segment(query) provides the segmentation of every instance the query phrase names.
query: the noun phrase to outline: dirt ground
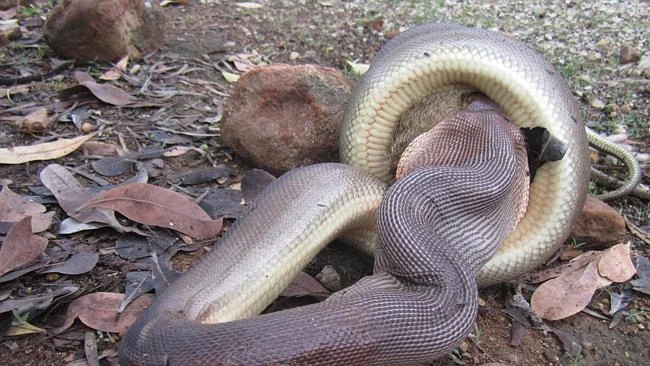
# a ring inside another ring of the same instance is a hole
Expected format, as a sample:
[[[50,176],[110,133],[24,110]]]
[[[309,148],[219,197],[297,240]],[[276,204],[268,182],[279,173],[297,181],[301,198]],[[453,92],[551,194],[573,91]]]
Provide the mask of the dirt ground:
[[[221,144],[216,120],[230,87],[220,71],[229,70],[225,62],[231,54],[245,53],[258,63],[312,63],[349,71],[347,61],[369,62],[383,43],[406,26],[427,21],[443,20],[509,31],[542,48],[552,61],[557,61],[553,40],[562,39],[562,30],[545,28],[539,31],[550,39],[537,45],[535,29],[528,29],[527,24],[584,6],[591,14],[577,16],[577,20],[599,16],[599,10],[574,0],[543,6],[509,5],[489,7],[472,2],[440,1],[260,1],[261,8],[241,7],[230,1],[190,1],[186,4],[164,7],[168,22],[165,48],[138,63],[145,71],[161,65],[184,71],[177,73],[149,73],[150,81],[156,91],[169,90],[170,98],[158,93],[157,100],[165,108],[122,108],[101,104],[91,106],[102,117],[92,122],[103,128],[102,141],[126,145],[132,152],[157,143],[150,137],[162,131],[191,132],[190,144],[209,152],[203,156],[192,153],[166,159],[149,183],[166,187],[185,171],[221,164],[231,167],[234,173],[218,185],[223,188],[238,183],[249,166]],[[520,345],[510,345],[513,320],[504,310],[512,292],[511,284],[481,290],[482,303],[474,332],[453,355],[438,361],[434,365],[479,365],[495,362],[508,365],[650,365],[650,299],[636,291],[629,306],[635,316],[628,314],[618,325],[610,329],[610,321],[582,313],[548,325],[565,332],[582,348],[577,355],[569,356],[556,334],[527,328]],[[9,291],[15,296],[36,294],[49,284],[70,281],[81,288],[74,296],[55,301],[31,323],[47,328],[61,324],[69,302],[84,294],[98,291],[124,292],[124,276],[135,265],[111,252],[118,234],[108,228],[79,234],[64,236],[51,229],[50,239],[54,241],[74,240],[94,247],[101,253],[99,263],[90,273],[73,276],[49,276],[30,274],[0,285],[0,295]],[[39,334],[16,337],[0,336],[0,365],[85,365],[84,338],[89,328],[78,322],[61,335]],[[627,123],[632,136],[646,153],[649,149],[648,77],[636,76],[643,80],[629,89],[625,82],[612,88],[617,90],[615,96],[610,95],[604,82],[587,89],[584,80],[573,83],[588,118],[600,131],[613,132],[618,122],[605,111],[590,108],[594,97],[612,101],[618,106],[632,105]],[[53,54],[39,41],[2,50],[2,77],[18,76],[18,70],[27,69],[36,73],[49,71]],[[315,276],[325,264],[333,264],[348,285],[371,271],[370,263],[341,245],[335,244],[320,255],[305,271]],[[14,104],[44,101],[56,103],[60,89],[74,84],[72,71],[81,70],[97,75],[111,66],[86,62],[45,81],[31,83],[31,93],[12,96]],[[22,195],[34,194],[33,188],[41,186],[38,174],[49,162],[32,162],[23,164],[0,166],[0,179],[11,181],[10,188]],[[635,198],[625,198],[612,203],[637,224],[647,230],[650,217],[648,203]],[[632,28],[642,27],[642,18],[648,19],[647,4],[603,2],[607,8],[625,15],[628,10],[634,15],[627,19]],[[117,364],[115,351],[119,335],[95,332],[102,365]],[[31,144],[37,137],[22,133],[7,122],[0,126],[0,147]],[[597,77],[572,56],[581,55],[574,44],[558,66],[566,77],[588,74],[592,80]],[[76,152],[55,162],[88,171],[92,157]],[[186,268],[212,245],[206,244],[196,251],[177,254],[173,262],[176,269]],[[612,24],[606,29],[592,29],[590,42],[583,42],[587,56],[594,44],[616,32],[620,25]],[[608,308],[613,286],[597,293],[589,308],[595,311]],[[79,135],[74,124],[58,122],[47,137]],[[634,256],[649,256],[650,250],[642,241],[630,235]],[[648,47],[646,22],[646,42],[631,36],[631,43],[647,53]],[[50,197],[48,208],[57,210],[56,220],[60,221],[66,216]],[[142,84],[120,81],[124,89],[135,93]],[[32,19],[31,31],[38,32],[38,16],[24,14],[24,19]],[[52,5],[44,1],[36,4],[46,15]],[[196,197],[203,193],[202,188],[182,192]],[[113,183],[121,182],[125,177],[106,178]],[[524,18],[521,25],[510,23],[519,16]],[[616,79],[629,80],[630,76],[616,74]]]

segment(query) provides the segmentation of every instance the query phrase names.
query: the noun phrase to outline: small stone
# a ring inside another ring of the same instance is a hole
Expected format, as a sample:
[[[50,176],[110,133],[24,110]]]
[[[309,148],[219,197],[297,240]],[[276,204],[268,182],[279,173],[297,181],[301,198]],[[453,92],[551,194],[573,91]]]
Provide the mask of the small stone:
[[[461,352],[466,353],[469,349],[469,343],[466,341],[464,341],[458,346],[461,351]]]
[[[63,0],[51,11],[43,27],[43,34],[49,46],[61,56],[84,60],[116,61],[128,55],[131,60],[141,59],[145,54],[155,51],[163,45],[165,25],[165,17],[159,1],[155,0]]]
[[[516,365],[519,365],[520,363],[519,357],[517,355],[513,354],[507,354],[505,359],[512,363]]]
[[[235,85],[228,99],[225,103],[221,128],[224,144],[229,147],[237,154],[257,167],[278,175],[298,166],[324,162],[338,161],[338,152],[339,130],[345,106],[350,96],[353,82],[336,69],[313,65],[269,65],[255,68],[243,74]]]
[[[88,122],[84,122],[81,126],[80,128],[82,132],[87,133],[93,132],[94,128],[92,124]]]
[[[640,323],[637,325],[639,329],[643,330],[646,329],[645,325],[641,323]]]
[[[599,110],[603,110],[605,108],[606,104],[601,100],[597,98],[594,98],[591,102],[591,106]]]
[[[583,341],[582,344],[583,349],[587,351],[590,351],[595,348],[594,347],[593,343],[587,341]]]
[[[480,297],[479,296],[478,301],[479,307],[485,307],[486,305],[486,303],[484,299]]]
[[[640,53],[635,48],[628,44],[623,44],[619,51],[619,63],[623,65],[636,62],[640,59]]]
[[[341,278],[339,274],[332,265],[325,265],[319,273],[315,277],[324,287],[333,292],[340,291],[343,287]]]
[[[292,51],[289,56],[289,58],[291,61],[295,61],[299,59],[300,55],[298,52]]]
[[[572,232],[572,236],[579,242],[585,242],[590,246],[608,247],[619,243],[627,236],[625,221],[619,212],[603,202],[589,195],[586,200],[581,213],[573,227]]]

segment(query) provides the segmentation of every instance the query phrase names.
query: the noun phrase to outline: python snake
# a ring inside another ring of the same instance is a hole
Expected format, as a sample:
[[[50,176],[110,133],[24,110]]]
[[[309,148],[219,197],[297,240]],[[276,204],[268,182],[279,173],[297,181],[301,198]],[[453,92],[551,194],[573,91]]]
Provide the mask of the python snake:
[[[501,34],[449,24],[433,24],[414,27],[389,42],[374,59],[370,69],[356,87],[345,116],[341,137],[342,164],[321,164],[295,169],[275,181],[253,204],[248,214],[227,231],[211,252],[163,292],[131,327],[120,344],[121,365],[260,364],[407,364],[429,361],[446,353],[465,337],[476,315],[477,285],[488,285],[513,279],[540,265],[565,240],[584,200],[589,179],[586,134],[575,102],[566,83],[546,60],[521,42]],[[315,305],[249,318],[262,312],[326,244],[340,237],[368,252],[376,252],[375,274]],[[407,148],[407,142],[440,122],[433,130],[456,131],[457,139],[439,146],[443,154],[454,150],[462,157],[439,166],[412,168],[384,193],[396,165],[388,158]],[[521,205],[521,174],[525,172],[518,135],[508,130],[508,120],[520,127],[542,127],[567,146],[562,159],[540,165],[528,189],[528,203]],[[408,117],[410,111],[429,108],[432,95],[454,94],[451,90],[478,90],[497,106],[474,105],[432,121]],[[511,204],[513,200],[526,209],[523,214]],[[377,241],[377,230],[380,238],[376,251],[371,244]]]

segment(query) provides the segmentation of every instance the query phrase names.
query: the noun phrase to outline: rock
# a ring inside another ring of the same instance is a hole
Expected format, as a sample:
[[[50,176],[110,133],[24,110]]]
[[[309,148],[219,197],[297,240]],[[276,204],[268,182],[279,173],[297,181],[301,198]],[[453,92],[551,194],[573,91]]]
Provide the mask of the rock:
[[[244,73],[235,85],[225,104],[221,130],[224,143],[240,156],[253,164],[274,174],[280,174],[297,166],[338,160],[338,150],[339,130],[345,105],[351,93],[353,82],[335,69],[312,65],[271,65],[256,68]]]
[[[625,64],[634,63],[640,59],[640,53],[635,48],[628,44],[623,44],[619,51],[619,64]]]
[[[619,212],[596,198],[588,196],[581,213],[573,227],[572,232],[572,236],[579,242],[586,242],[588,246],[607,247],[620,243],[626,236],[626,227],[624,219]]]
[[[62,0],[52,11],[48,17],[43,29],[44,36],[49,46],[60,55],[81,60],[117,61],[128,54],[131,59],[141,59],[145,54],[155,51],[163,45],[164,26],[165,20],[163,11],[158,1],[152,0]]]
[[[333,292],[339,291],[343,288],[342,281],[340,276],[333,266],[329,265],[325,265],[319,273],[315,277],[324,287]]]

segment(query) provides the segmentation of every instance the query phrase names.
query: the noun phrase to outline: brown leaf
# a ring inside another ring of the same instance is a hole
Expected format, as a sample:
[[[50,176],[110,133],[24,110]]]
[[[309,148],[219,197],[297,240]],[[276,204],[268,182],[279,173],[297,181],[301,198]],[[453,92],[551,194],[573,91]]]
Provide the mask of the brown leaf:
[[[87,88],[97,98],[106,103],[118,106],[125,106],[134,103],[137,99],[114,85],[106,84],[100,84],[94,81],[94,79],[89,75],[83,72],[78,71],[73,74],[75,78],[79,83],[79,84]]]
[[[558,320],[572,315],[580,311],[588,305],[596,289],[598,278],[597,266],[595,262],[590,262],[584,270],[579,270],[569,273],[548,281],[539,286],[533,294],[531,300],[531,307],[534,313],[543,318],[551,320]]]
[[[31,217],[28,216],[16,223],[8,232],[0,249],[0,276],[12,270],[27,264],[39,257],[47,245],[48,240],[32,233],[31,224]]]
[[[0,192],[0,222],[17,222],[28,216],[32,217],[31,223],[33,232],[37,233],[48,229],[52,222],[52,218],[55,212],[51,212],[45,213],[46,207],[38,203],[31,202],[10,190],[6,185]]]
[[[167,189],[144,183],[135,183],[118,187],[102,193],[81,208],[98,207],[114,210],[134,221],[147,225],[152,225],[169,228],[180,232],[199,240],[216,237],[222,228],[223,218],[214,220],[202,209],[187,197]]]
[[[124,299],[124,294],[104,292],[98,292],[85,295],[74,300],[69,306],[64,323],[61,327],[53,329],[53,333],[61,333],[70,327],[77,317],[86,325],[94,329],[106,332],[119,333],[124,333],[128,328],[146,308],[150,305],[153,300],[153,296],[145,295],[141,296],[134,300],[119,316],[117,311],[121,303]]]
[[[315,279],[305,272],[300,272],[289,285],[280,295],[284,297],[294,297],[311,296],[319,298],[325,298],[329,296],[330,292]]]
[[[82,209],[81,206],[98,195],[83,187],[65,167],[57,164],[50,164],[40,172],[40,177],[41,181],[53,194],[61,207],[65,212],[76,220],[82,223],[88,223],[95,222],[109,225],[120,232],[141,232],[135,228],[125,226],[120,223],[115,216],[114,212],[105,209],[95,208]]]
[[[538,283],[570,273],[579,269],[585,266],[592,261],[599,259],[602,254],[600,251],[588,251],[574,258],[570,262],[562,264],[558,266],[528,274],[522,277],[522,280],[529,283]]]
[[[635,266],[632,262],[630,255],[630,246],[628,242],[627,244],[619,244],[612,247],[604,252],[602,257],[598,263],[598,270],[601,275],[615,282],[624,282],[630,279],[636,272]]]
[[[0,164],[19,164],[31,161],[42,160],[49,160],[58,158],[66,155],[74,151],[83,143],[96,135],[95,133],[70,139],[60,139],[56,141],[34,145],[20,146],[9,148],[0,148]]]

